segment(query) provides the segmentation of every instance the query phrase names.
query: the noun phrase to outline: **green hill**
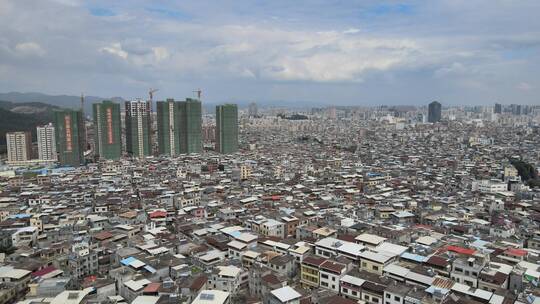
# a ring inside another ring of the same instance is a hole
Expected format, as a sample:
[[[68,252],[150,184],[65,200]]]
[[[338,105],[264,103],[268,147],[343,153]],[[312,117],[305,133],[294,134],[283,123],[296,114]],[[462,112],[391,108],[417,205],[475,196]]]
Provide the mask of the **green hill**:
[[[59,109],[59,107],[39,102],[21,103],[16,103],[5,101],[0,101],[0,153],[5,153],[5,149],[6,141],[5,136],[6,132],[17,131],[31,131],[33,139],[34,141],[36,138],[36,127],[53,121],[53,110]]]

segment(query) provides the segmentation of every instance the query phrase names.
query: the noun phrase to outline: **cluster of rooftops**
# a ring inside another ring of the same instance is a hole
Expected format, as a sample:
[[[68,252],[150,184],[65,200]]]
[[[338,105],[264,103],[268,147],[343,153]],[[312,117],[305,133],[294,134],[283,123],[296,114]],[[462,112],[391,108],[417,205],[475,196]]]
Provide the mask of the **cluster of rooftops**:
[[[0,179],[0,244],[2,255],[0,299],[21,303],[197,303],[379,303],[494,303],[540,303],[540,199],[538,190],[522,178],[512,162],[516,159],[538,166],[540,134],[537,127],[519,120],[489,121],[467,116],[435,124],[419,124],[407,118],[389,120],[384,110],[378,110],[359,120],[354,113],[339,120],[315,116],[306,121],[287,121],[279,117],[240,118],[240,152],[229,155],[210,153],[97,162],[76,168],[51,169],[34,174],[22,174]]]

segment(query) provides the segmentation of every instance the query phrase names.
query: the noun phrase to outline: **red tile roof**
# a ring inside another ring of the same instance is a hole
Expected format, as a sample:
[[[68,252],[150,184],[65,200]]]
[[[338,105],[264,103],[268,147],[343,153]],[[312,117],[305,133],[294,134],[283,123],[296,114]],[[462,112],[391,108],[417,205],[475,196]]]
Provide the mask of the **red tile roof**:
[[[442,267],[447,267],[449,264],[448,260],[442,257],[434,255],[435,256],[431,256],[426,262],[426,264],[431,265]]]
[[[94,238],[96,238],[98,240],[102,241],[113,237],[112,233],[111,233],[107,231],[104,231],[99,233],[95,235],[94,234]]]
[[[37,271],[36,271],[32,273],[31,274],[32,277],[40,277],[52,272],[56,270],[57,269],[53,266],[49,266]]]
[[[161,283],[150,283],[143,289],[143,293],[154,293],[158,292],[159,288],[161,285]]]
[[[268,275],[262,277],[262,280],[270,284],[277,285],[275,284],[280,284],[281,282],[276,276],[272,274],[268,274]]]
[[[457,253],[467,255],[471,255],[475,254],[476,251],[472,249],[463,248],[463,247],[449,245],[445,248],[449,251],[455,252]]]
[[[192,290],[200,290],[206,283],[208,279],[205,275],[201,275],[194,280],[189,288]]]
[[[303,264],[306,264],[312,266],[318,267],[327,260],[317,257],[312,256],[308,256],[303,259]]]
[[[347,267],[344,264],[338,263],[328,260],[327,260],[320,265],[320,268],[337,274],[340,274],[343,269]]]
[[[527,255],[529,253],[526,250],[513,248],[508,248],[505,252],[505,253],[510,255],[522,257]]]
[[[155,211],[151,213],[150,214],[150,218],[160,218],[165,217],[167,216],[167,212],[163,211],[161,211],[157,210],[159,211]]]

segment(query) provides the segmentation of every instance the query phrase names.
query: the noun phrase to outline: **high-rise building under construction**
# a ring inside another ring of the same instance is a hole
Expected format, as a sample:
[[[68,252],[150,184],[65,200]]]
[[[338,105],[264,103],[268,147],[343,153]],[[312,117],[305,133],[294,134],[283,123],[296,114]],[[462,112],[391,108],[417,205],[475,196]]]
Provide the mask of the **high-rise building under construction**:
[[[186,101],[179,102],[180,129],[180,146],[179,144],[180,153],[200,153],[202,150],[202,113],[201,102],[196,99],[187,98]]]
[[[58,160],[61,165],[68,166],[78,166],[83,165],[85,161],[84,156],[84,152],[86,144],[85,139],[85,131],[84,120],[82,111],[70,110],[66,110],[54,111],[54,124],[55,132],[56,150],[58,154]]]
[[[216,105],[216,151],[226,154],[231,153],[238,151],[238,108],[236,104]]]
[[[151,104],[149,101],[137,100],[132,101],[126,101],[125,106],[126,147],[126,150],[128,154],[134,157],[142,157],[151,155],[152,151],[152,135],[151,112]]]
[[[172,99],[168,99],[165,101],[159,101],[156,103],[157,115],[157,121],[158,151],[160,155],[166,155],[173,156],[180,153],[180,123],[181,119],[180,114],[180,102],[177,102]]]
[[[95,157],[103,159],[111,159],[115,160],[120,158],[122,154],[121,129],[120,110],[120,105],[111,101],[104,101],[101,103],[94,103],[93,105],[94,130],[95,146]]]

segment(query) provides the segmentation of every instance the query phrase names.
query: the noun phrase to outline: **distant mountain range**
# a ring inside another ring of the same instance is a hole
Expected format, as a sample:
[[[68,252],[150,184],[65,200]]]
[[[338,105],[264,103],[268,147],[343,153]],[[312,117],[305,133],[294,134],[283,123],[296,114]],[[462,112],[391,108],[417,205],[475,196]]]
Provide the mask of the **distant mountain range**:
[[[34,141],[36,138],[36,126],[43,125],[53,121],[53,110],[63,108],[71,108],[75,109],[80,108],[80,96],[58,95],[50,95],[39,93],[29,93],[11,92],[9,93],[0,93],[0,153],[4,153],[6,142],[5,136],[6,132],[17,131],[31,131]],[[85,111],[86,115],[91,115],[92,108],[92,104],[107,99],[94,96],[85,96]],[[121,102],[123,98],[115,97],[110,99]]]
[[[51,95],[35,92],[22,93],[20,92],[11,92],[7,93],[0,93],[0,100],[10,101],[16,103],[30,103],[37,102],[44,103],[60,107],[71,108],[75,109],[80,107],[80,96],[64,95]],[[260,108],[274,107],[278,108],[301,109],[307,109],[313,107],[326,107],[328,104],[309,101],[293,101],[271,100],[258,100],[256,102]],[[85,112],[87,116],[91,116],[92,112],[92,104],[98,102],[105,100],[112,100],[121,103],[123,108],[123,103],[126,99],[119,97],[106,98],[94,96],[85,96]],[[224,102],[206,101],[203,96],[203,105],[208,113],[213,113],[215,110],[215,106]],[[226,103],[236,103],[241,108],[245,108],[253,101],[243,100],[238,100],[233,98]],[[165,100],[167,97],[159,97],[155,100]]]
[[[11,92],[7,93],[0,93],[0,100],[9,101],[15,103],[44,103],[59,107],[76,109],[80,108],[80,96],[60,95],[49,95],[41,93],[31,92],[27,93],[15,92]],[[85,111],[86,115],[90,115],[92,110],[92,104],[98,102],[105,100],[112,100],[118,102],[122,102],[125,100],[120,97],[105,98],[94,96],[85,96]]]
[[[17,131],[31,131],[34,140],[36,137],[36,127],[51,122],[53,118],[53,111],[61,108],[49,104],[38,102],[24,102],[16,103],[8,101],[0,101],[0,152],[3,152],[5,147],[6,141],[5,136],[6,132]]]
[[[80,96],[62,95],[50,95],[34,92],[23,93],[19,92],[11,92],[7,93],[0,93],[0,152],[3,152],[2,146],[5,146],[5,133],[12,131],[31,131],[35,140],[36,126],[45,124],[52,121],[53,116],[52,112],[56,109],[65,108],[69,108],[76,109],[80,108]],[[256,102],[260,108],[286,108],[294,110],[308,109],[314,107],[327,107],[329,104],[305,101],[258,100]],[[106,98],[94,96],[85,96],[85,113],[88,118],[92,115],[92,104],[106,100],[112,100],[123,105],[125,99],[121,97]],[[218,102],[205,101],[203,97],[203,105],[207,113],[213,113]],[[236,103],[241,109],[246,107],[253,101],[238,100],[232,98],[228,103]],[[410,107],[402,107],[396,106],[394,110],[404,110]],[[156,100],[164,100],[165,98],[158,98]]]

